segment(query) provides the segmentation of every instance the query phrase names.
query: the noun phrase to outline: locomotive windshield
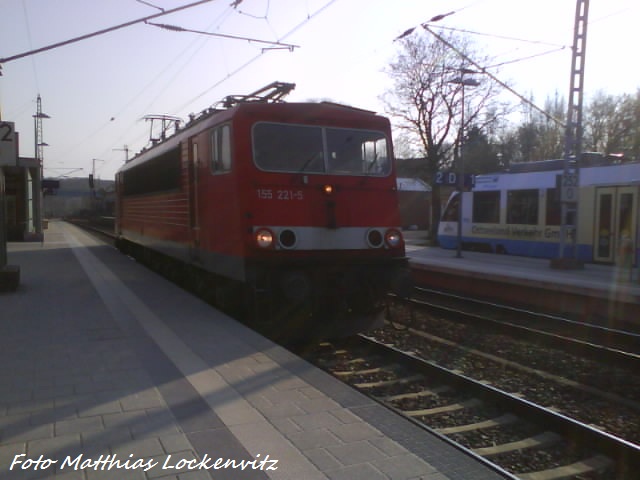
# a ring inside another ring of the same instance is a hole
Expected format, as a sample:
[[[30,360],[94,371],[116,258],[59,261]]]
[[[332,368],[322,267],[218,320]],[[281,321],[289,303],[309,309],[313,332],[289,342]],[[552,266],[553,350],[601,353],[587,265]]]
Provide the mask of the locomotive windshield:
[[[363,130],[283,124],[261,122],[253,126],[253,143],[254,161],[259,168],[266,171],[317,173],[326,173],[340,175],[362,175],[385,176],[390,173],[389,148],[384,132]]]

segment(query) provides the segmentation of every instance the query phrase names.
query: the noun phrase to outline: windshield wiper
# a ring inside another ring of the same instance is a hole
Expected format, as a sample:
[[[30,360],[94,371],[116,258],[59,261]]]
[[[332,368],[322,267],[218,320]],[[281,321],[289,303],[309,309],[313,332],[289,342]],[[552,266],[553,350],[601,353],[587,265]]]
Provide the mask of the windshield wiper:
[[[322,152],[314,152],[308,160],[306,160],[302,167],[298,170],[298,173],[302,173],[306,171],[307,167],[315,160],[318,158],[323,159]],[[323,173],[324,171],[324,167],[322,171]]]
[[[373,167],[377,165],[378,159],[379,158],[377,154],[376,154],[373,161],[370,163],[366,170],[366,174],[370,174]]]

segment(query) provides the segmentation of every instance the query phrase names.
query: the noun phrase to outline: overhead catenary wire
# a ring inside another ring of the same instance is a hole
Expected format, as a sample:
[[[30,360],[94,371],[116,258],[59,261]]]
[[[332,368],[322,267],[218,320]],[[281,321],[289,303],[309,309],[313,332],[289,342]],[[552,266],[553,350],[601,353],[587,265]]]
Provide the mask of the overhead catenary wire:
[[[137,2],[164,12],[165,10],[164,8],[156,6],[151,3],[144,0],[136,0]]]
[[[146,21],[145,24],[176,32],[186,32],[236,40],[243,40],[254,43],[258,43],[278,46],[287,48],[291,51],[295,48],[300,48],[296,45],[283,43],[279,41],[273,41],[257,39],[249,37],[218,33],[203,31],[172,25],[155,23]]]
[[[260,53],[252,57],[219,80],[205,90],[178,107],[175,111],[181,111],[186,109],[190,105],[207,94],[212,90],[216,88],[226,81],[252,64],[262,56],[265,52],[264,48]],[[327,3],[312,13],[308,14],[306,18],[295,26],[276,41],[280,42],[287,38],[297,31],[302,27],[337,1],[338,0],[329,0]],[[131,142],[128,144],[134,144],[138,141]]]
[[[267,0],[266,4],[265,13],[264,15],[260,16],[248,13],[248,12],[237,9],[237,6],[235,7],[238,13],[245,16],[256,19],[261,19],[266,20],[268,17],[270,9],[270,0]]]
[[[176,109],[176,111],[181,111],[185,109],[190,105],[238,73],[246,68],[260,58],[264,54],[267,49],[263,49],[259,54],[249,59],[244,63],[236,68],[214,84]],[[284,35],[273,42],[268,42],[272,44],[288,45],[281,42],[290,36],[318,15],[324,11],[338,0],[331,0],[313,12],[308,14],[305,19],[296,25]],[[137,143],[137,140],[133,141],[129,141],[129,144],[133,144]],[[230,6],[234,8],[238,5],[231,4]],[[203,32],[209,36],[211,32]],[[213,35],[217,37],[222,35]],[[291,51],[288,47],[284,47]]]
[[[22,4],[25,21],[26,30],[29,44],[29,48],[33,48],[32,40],[32,36],[30,24],[29,17],[26,4],[26,0],[22,0]],[[36,66],[35,58],[32,58],[32,64],[33,72],[37,90],[40,91],[40,85],[39,78]]]
[[[242,15],[254,19],[259,20],[263,20],[266,24],[270,31],[277,37],[277,33],[271,24],[269,20],[269,15],[271,8],[271,4],[270,0],[267,0],[266,3],[265,11],[263,15],[258,15],[249,13],[246,11],[241,10],[237,8],[235,9],[239,15]],[[279,49],[277,48],[270,48],[273,49]]]
[[[436,26],[432,25],[431,27],[449,31],[487,37],[495,39],[512,41],[534,45],[550,46],[555,48],[536,53],[530,55],[503,61],[484,68],[491,69],[544,56],[562,51],[571,47],[568,45],[529,39],[520,38],[516,37],[476,31],[454,27],[451,27],[439,25]],[[445,15],[440,15],[431,19],[430,22],[439,20],[450,14]]]
[[[13,55],[8,57],[0,58],[0,65],[5,63],[64,46],[104,34],[150,20],[166,15],[194,7],[202,4],[211,2],[216,0],[199,0],[199,1],[188,4],[158,13],[127,22],[90,33],[52,44],[25,52]]]
[[[537,40],[527,39],[503,35],[499,35],[494,33],[479,32],[477,31],[453,27],[449,27],[440,25],[435,26],[431,26],[442,30],[446,30],[463,33],[466,33],[478,36],[483,36],[497,39],[513,41],[532,44],[551,46],[561,48],[567,48],[570,46]],[[434,22],[435,20],[431,19],[428,23]],[[445,16],[437,16],[436,18]]]
[[[120,109],[116,114],[111,117],[111,120],[106,122],[81,142],[82,143],[88,139],[101,131],[112,121],[120,118],[121,114],[131,105],[133,101],[141,97],[143,93],[149,90],[150,86],[158,81],[170,68],[174,68],[176,64],[181,65],[176,69],[177,71],[172,77],[162,88],[152,100],[148,102],[148,106],[139,110],[146,112],[175,79],[178,74],[182,71],[183,67],[191,62],[191,60],[204,45],[200,45],[191,55],[186,56],[186,52],[198,42],[195,39],[192,43],[173,59],[169,60],[165,68],[157,74],[153,75],[151,81],[145,84],[140,90],[124,103],[125,106]],[[216,23],[224,21],[234,9],[233,5],[229,5],[229,7],[210,24],[211,29]],[[129,143],[135,144],[139,143],[146,134],[137,135],[136,139],[130,139]],[[107,147],[100,156],[104,157],[114,149]],[[120,134],[116,143],[123,141],[125,134]],[[115,161],[112,157],[107,162]],[[131,129],[127,126],[126,133]],[[181,59],[181,63],[177,62]]]
[[[487,71],[487,67],[482,66],[476,62],[454,45],[449,42],[444,38],[433,30],[427,22],[421,26],[437,38],[441,42],[450,48],[476,68],[478,69],[478,73],[485,74],[501,86],[513,94],[523,102],[543,115],[550,120],[562,127],[566,127],[565,123],[536,105],[493,74]],[[410,33],[412,33],[407,31],[396,39],[402,38]]]
[[[525,61],[544,56],[551,54],[556,53],[565,49],[565,47],[559,47],[554,49],[553,49],[542,52],[537,53],[524,57],[517,58],[510,60],[506,60],[502,62],[492,65],[484,67],[487,69],[491,69],[498,68],[505,65],[513,64],[518,62]]]
[[[154,6],[162,11],[158,13],[120,24],[76,37],[42,47],[6,57],[0,59],[0,76],[2,76],[2,64],[61,47],[85,40],[111,32],[140,23],[170,14],[192,8],[216,0],[201,0],[167,10],[164,10]],[[242,0],[235,2],[239,4]]]
[[[253,63],[263,55],[264,51],[261,52],[261,53],[251,58],[243,64],[208,88],[179,107],[178,111],[182,110],[211,91],[212,90]],[[315,17],[324,11],[338,0],[330,0],[330,1],[311,14],[310,14],[301,22],[295,26],[284,35],[277,40],[282,41],[290,36]]]

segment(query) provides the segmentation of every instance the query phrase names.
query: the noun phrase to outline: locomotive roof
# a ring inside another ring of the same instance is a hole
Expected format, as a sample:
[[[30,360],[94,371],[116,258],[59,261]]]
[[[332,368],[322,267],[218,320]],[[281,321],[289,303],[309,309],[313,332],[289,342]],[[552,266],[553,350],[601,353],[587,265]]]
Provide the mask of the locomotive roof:
[[[300,118],[301,123],[310,118],[304,113],[311,113],[315,124],[319,124],[336,119],[345,120],[356,118],[368,117],[376,122],[388,123],[388,119],[375,112],[333,102],[270,102],[249,101],[236,104],[229,108],[224,109],[212,108],[205,110],[198,116],[192,115],[189,122],[172,135],[145,148],[137,154],[118,170],[124,171],[144,162],[150,157],[158,156],[176,147],[184,140],[200,130],[228,121],[233,117],[251,113],[259,113],[264,112],[266,117],[275,122],[285,122],[291,119],[293,115]]]

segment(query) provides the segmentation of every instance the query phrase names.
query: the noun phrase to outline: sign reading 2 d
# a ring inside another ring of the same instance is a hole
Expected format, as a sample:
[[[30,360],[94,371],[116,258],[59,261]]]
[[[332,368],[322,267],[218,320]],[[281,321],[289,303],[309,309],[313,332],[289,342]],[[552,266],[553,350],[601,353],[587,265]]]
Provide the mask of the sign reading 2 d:
[[[17,143],[15,129],[15,124],[11,122],[0,121],[0,166],[16,165],[17,159]]]

